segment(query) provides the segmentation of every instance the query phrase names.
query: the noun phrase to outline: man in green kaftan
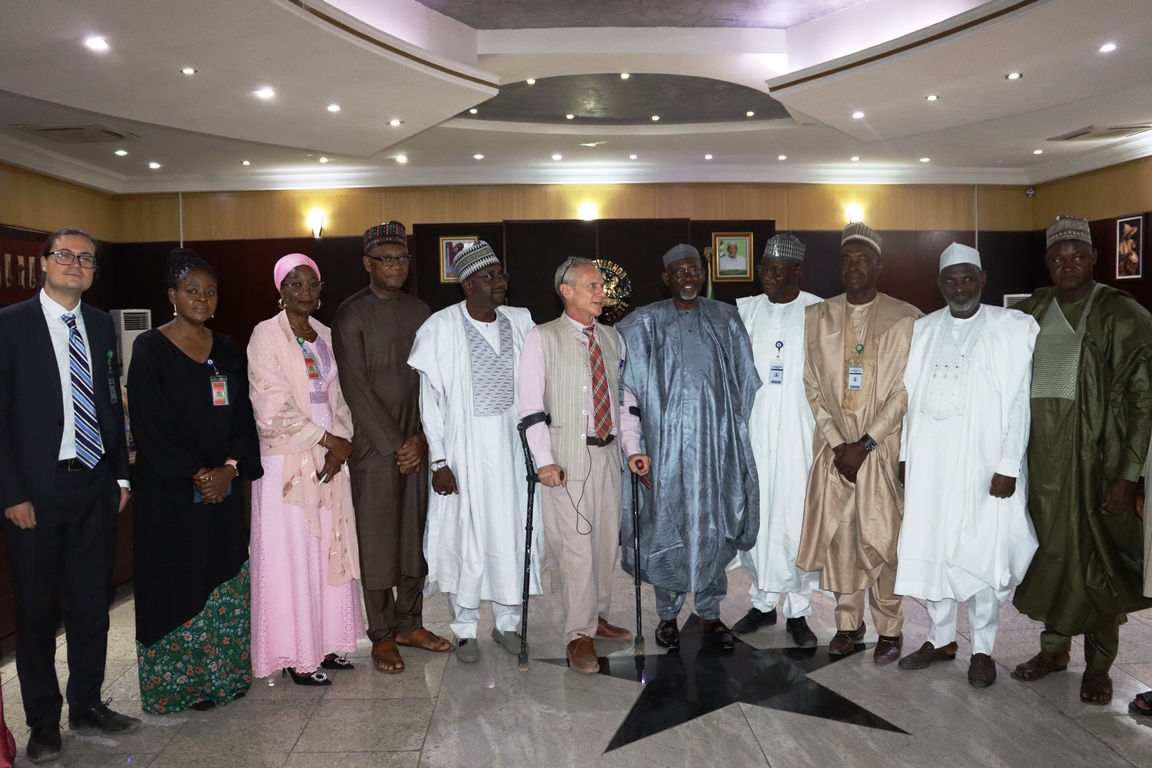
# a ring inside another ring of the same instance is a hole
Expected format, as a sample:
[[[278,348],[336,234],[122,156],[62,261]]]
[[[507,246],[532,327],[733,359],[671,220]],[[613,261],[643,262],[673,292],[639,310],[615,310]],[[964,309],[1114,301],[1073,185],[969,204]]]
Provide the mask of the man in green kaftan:
[[[1054,287],[1041,288],[1016,308],[1035,316],[1041,327],[1034,354],[1031,399],[1032,428],[1028,452],[1029,507],[1040,545],[1013,602],[1022,613],[1044,623],[1040,653],[1011,673],[1017,680],[1032,681],[1068,667],[1071,636],[1084,634],[1086,668],[1079,695],[1085,703],[1105,704],[1111,700],[1112,686],[1108,673],[1118,651],[1119,627],[1128,613],[1152,606],[1152,601],[1142,596],[1142,525],[1135,512],[1136,491],[1152,432],[1152,316],[1128,294],[1093,281],[1092,269],[1097,257],[1087,220],[1062,215],[1047,230],[1046,262]]]

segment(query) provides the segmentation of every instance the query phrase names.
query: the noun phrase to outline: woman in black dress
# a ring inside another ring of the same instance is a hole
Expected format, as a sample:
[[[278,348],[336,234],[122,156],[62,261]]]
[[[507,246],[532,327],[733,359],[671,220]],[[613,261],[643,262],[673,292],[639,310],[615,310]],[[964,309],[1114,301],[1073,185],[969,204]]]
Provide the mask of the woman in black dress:
[[[258,439],[249,398],[246,370],[232,340],[205,327],[217,306],[217,282],[211,267],[191,250],[178,249],[169,256],[168,297],[174,308],[173,320],[140,336],[135,342],[128,375],[128,398],[137,450],[135,481],[135,609],[139,677],[144,711],[157,714],[224,705],[245,692],[251,684],[248,534],[242,479],[255,480],[262,475]]]

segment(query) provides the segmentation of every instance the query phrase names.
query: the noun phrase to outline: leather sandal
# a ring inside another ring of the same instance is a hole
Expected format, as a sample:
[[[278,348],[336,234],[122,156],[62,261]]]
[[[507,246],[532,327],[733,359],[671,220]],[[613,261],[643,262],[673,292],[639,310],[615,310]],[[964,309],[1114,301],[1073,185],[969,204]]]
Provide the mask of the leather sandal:
[[[1149,691],[1135,695],[1133,702],[1129,702],[1128,709],[1131,713],[1142,716],[1152,716],[1152,691]],[[1140,706],[1141,702],[1144,706]]]
[[[419,648],[437,653],[446,653],[454,650],[450,642],[436,635],[424,627],[422,627],[410,633],[397,633],[395,643],[399,646]]]
[[[1066,652],[1055,653],[1044,651],[1040,651],[1031,659],[1018,665],[1010,675],[1015,679],[1026,682],[1031,682],[1039,680],[1051,673],[1066,670],[1071,656]]]
[[[1105,705],[1111,702],[1113,691],[1112,681],[1107,672],[1095,669],[1089,668],[1083,674],[1080,692],[1080,698],[1083,703],[1099,705]]]
[[[374,666],[380,673],[393,674],[404,671],[404,663],[398,651],[397,644],[392,641],[373,642],[371,654]]]

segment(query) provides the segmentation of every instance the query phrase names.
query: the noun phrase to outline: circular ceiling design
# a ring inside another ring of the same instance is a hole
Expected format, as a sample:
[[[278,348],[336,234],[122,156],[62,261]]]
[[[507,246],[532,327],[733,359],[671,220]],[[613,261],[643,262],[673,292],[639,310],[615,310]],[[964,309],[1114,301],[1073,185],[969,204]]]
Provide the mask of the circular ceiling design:
[[[865,0],[715,0],[705,3],[694,0],[584,0],[576,3],[564,0],[417,0],[422,4],[475,29],[528,29],[586,27],[654,27],[701,28],[712,27],[785,29],[859,4]]]
[[[458,116],[465,119],[560,125],[666,125],[732,122],[749,122],[790,118],[788,111],[769,95],[745,86],[708,78],[678,75],[634,74],[623,80],[619,73],[585,75],[568,75],[538,79],[533,86],[524,81],[501,86],[499,94],[476,107],[476,115],[466,111]]]

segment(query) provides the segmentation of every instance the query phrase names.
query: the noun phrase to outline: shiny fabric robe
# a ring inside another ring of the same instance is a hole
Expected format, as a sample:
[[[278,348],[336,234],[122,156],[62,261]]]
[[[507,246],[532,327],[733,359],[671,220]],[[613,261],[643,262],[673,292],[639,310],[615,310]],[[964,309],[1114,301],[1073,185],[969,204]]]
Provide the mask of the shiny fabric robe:
[[[640,491],[640,573],[642,580],[670,591],[697,592],[715,582],[736,554],[754,546],[759,528],[759,485],[747,427],[760,381],[755,366],[749,338],[734,306],[700,298],[701,327],[714,355],[713,381],[702,381],[696,372],[686,376],[678,359],[681,343],[677,311],[670,299],[637,310],[615,326],[626,341],[628,353],[623,382],[636,397],[642,419],[642,451],[651,457],[653,491]],[[624,571],[635,573],[631,494],[625,491],[621,523]]]
[[[913,306],[878,292],[867,343],[875,346],[878,366],[869,401],[859,411],[847,412],[841,407],[847,382],[844,361],[844,333],[852,333],[845,294],[806,308],[804,382],[816,422],[813,465],[809,473],[803,530],[796,566],[808,571],[821,571],[820,588],[840,593],[850,593],[871,587],[880,564],[895,568],[903,504],[897,473],[902,420],[908,404],[903,379],[911,341],[913,322],[923,314]],[[860,467],[855,484],[849,482],[835,469],[833,447],[858,440],[867,432],[879,444]],[[857,540],[845,543],[854,548],[854,557],[833,560],[828,556],[837,530],[847,514],[856,516]]]
[[[1032,430],[1029,445],[1029,509],[1041,545],[1012,601],[1021,612],[1065,635],[1076,635],[1113,625],[1119,615],[1151,607],[1152,602],[1143,596],[1143,533],[1140,520],[1133,514],[1111,516],[1101,510],[1106,486],[1120,474],[1136,481],[1145,462],[1152,426],[1152,317],[1129,294],[1101,285],[1089,311],[1081,347],[1075,401],[1045,398],[1032,399]],[[1016,307],[1041,320],[1047,311],[1061,311],[1053,304],[1056,288],[1042,288]]]

